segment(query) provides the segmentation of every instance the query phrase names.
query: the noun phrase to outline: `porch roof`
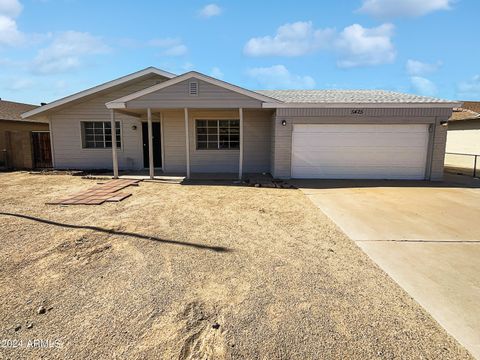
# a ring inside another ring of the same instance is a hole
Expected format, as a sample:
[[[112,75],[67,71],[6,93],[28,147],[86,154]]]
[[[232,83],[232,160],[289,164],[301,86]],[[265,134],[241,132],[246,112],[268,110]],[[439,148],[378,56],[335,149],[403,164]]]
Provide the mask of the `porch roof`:
[[[237,94],[242,97],[257,101],[258,107],[262,107],[260,104],[265,102],[272,103],[280,103],[281,101],[272,97],[255,92],[203,74],[193,71],[192,71],[161,83],[111,101],[106,103],[106,107],[109,109],[145,108],[150,106],[138,106],[138,104],[141,100],[156,92],[159,92],[188,80],[197,80]],[[231,108],[242,107],[242,105],[237,104],[233,101],[227,105],[219,99],[218,106],[210,104],[208,107],[219,108]],[[185,106],[169,106],[175,108],[180,108]],[[136,105],[131,105],[136,101]],[[186,87],[184,95],[186,94]]]

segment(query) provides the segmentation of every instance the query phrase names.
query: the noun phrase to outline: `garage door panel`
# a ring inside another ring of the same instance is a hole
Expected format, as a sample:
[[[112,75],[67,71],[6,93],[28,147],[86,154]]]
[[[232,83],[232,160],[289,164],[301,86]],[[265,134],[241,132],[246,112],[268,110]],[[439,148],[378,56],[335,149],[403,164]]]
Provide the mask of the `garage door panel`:
[[[307,133],[293,140],[293,146],[300,148],[304,147],[312,148],[328,146],[335,147],[349,147],[368,146],[372,145],[372,140],[374,140],[374,145],[380,147],[389,146],[403,147],[418,146],[423,147],[425,142],[425,133],[405,133],[400,136],[396,133],[377,133],[378,138],[372,139],[371,135],[372,133],[357,134],[353,133]]]
[[[401,179],[422,180],[425,176],[418,174],[423,171],[423,167],[416,168],[404,167],[378,167],[374,168],[354,167],[347,169],[343,167],[321,167],[321,168],[315,167],[308,167],[308,169],[304,169],[300,167],[292,169],[292,177],[296,178],[329,179],[386,179],[385,173],[389,174],[388,179]]]
[[[356,125],[350,124],[338,125],[330,124],[326,125],[314,124],[295,124],[292,139],[292,177],[301,178],[341,178],[424,179],[428,141],[428,126],[423,124],[393,125]]]
[[[373,132],[380,133],[387,133],[391,132],[398,133],[410,133],[415,132],[424,133],[426,128],[426,124],[387,124],[389,125],[381,124],[340,124],[295,124],[295,133],[346,133],[350,132],[357,133],[369,133]],[[342,128],[338,129],[340,125]]]
[[[410,149],[402,153],[389,149],[379,152],[377,149],[369,150],[362,149],[357,151],[353,154],[349,151],[342,148],[337,151],[328,150],[317,152],[318,151],[304,152],[296,152],[292,157],[293,163],[297,166],[315,166],[319,161],[322,165],[329,166],[352,166],[356,165],[367,166],[376,166],[373,164],[381,164],[385,163],[385,158],[390,157],[391,163],[396,165],[420,167],[424,167],[424,159],[418,156],[416,149]]]

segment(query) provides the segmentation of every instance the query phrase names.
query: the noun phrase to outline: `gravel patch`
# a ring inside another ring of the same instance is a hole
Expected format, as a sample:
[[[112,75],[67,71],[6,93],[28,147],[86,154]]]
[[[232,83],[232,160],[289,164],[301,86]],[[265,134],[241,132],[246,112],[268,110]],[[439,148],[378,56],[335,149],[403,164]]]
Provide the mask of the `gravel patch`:
[[[62,359],[96,358],[169,359],[394,359],[467,359],[471,356],[451,337],[406,293],[377,266],[298,190],[231,186],[186,185],[143,182],[139,187],[129,189],[133,195],[124,201],[96,206],[59,206],[45,205],[49,200],[91,187],[96,182],[67,175],[44,176],[18,172],[0,174],[1,189],[0,202],[0,339],[23,340],[23,346],[16,348],[0,348],[0,358],[30,359],[35,358]],[[33,338],[49,341],[36,348],[26,346]]]

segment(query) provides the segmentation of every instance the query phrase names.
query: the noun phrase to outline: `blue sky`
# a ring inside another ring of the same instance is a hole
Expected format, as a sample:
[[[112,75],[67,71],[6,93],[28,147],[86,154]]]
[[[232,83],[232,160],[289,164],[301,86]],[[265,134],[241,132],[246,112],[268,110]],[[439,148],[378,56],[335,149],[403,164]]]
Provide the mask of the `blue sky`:
[[[292,88],[386,89],[459,100],[480,100],[480,56],[478,21],[480,0],[338,0],[281,2],[277,1],[180,1],[0,0],[0,95],[2,99],[33,103],[48,102],[149,66],[154,66],[178,74],[191,70],[196,70],[251,89]]]

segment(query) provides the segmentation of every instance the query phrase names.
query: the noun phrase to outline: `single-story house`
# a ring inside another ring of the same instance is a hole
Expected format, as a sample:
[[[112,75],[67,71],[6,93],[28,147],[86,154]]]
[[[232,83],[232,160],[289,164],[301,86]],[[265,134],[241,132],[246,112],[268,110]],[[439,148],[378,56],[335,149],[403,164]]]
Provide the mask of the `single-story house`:
[[[21,114],[39,107],[35,105],[2,100],[0,98],[0,168],[28,169],[48,167],[52,167],[49,131],[49,125],[47,120],[43,119],[32,121],[22,119]]]
[[[455,172],[467,174],[473,174],[473,170],[476,162],[476,175],[480,175],[480,102],[470,101],[464,101],[462,107],[453,109],[453,113],[448,122],[448,128],[447,137],[445,166]]]
[[[44,119],[50,122],[54,168],[113,169],[115,177],[120,171],[149,169],[151,177],[155,171],[165,173],[181,173],[189,177],[195,173],[233,173],[241,177],[246,173],[269,173],[276,178],[334,178],[399,179],[441,179],[443,174],[447,120],[458,103],[434,98],[379,90],[276,90],[252,91],[194,71],[188,72],[178,76],[152,67],[145,69],[58,100],[22,114],[23,119]]]

